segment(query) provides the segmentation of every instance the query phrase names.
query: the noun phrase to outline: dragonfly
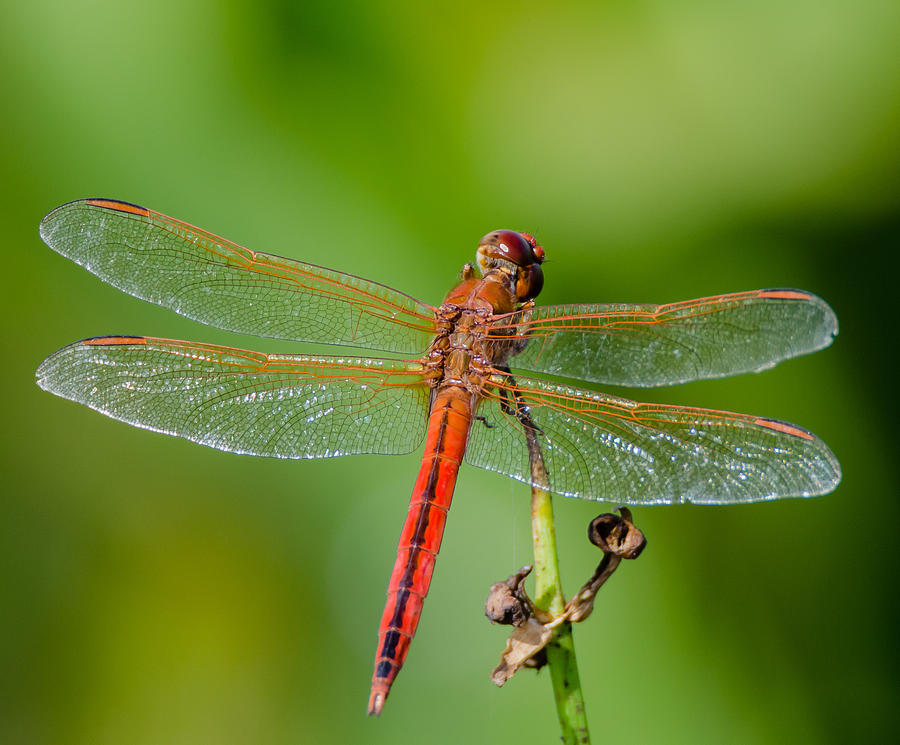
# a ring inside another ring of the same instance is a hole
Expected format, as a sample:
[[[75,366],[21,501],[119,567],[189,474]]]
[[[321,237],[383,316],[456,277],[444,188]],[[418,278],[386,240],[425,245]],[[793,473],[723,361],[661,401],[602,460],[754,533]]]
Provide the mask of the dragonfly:
[[[457,283],[439,305],[430,305],[377,282],[292,259],[250,250],[192,225],[140,206],[112,199],[84,199],[59,206],[42,220],[39,233],[48,246],[124,292],[220,329],[275,339],[333,344],[385,353],[384,357],[273,354],[211,344],[141,336],[101,336],[77,341],[50,355],[35,372],[39,387],[124,422],[230,452],[288,459],[308,459],[361,454],[405,454],[426,443],[400,539],[379,631],[367,713],[380,714],[415,634],[429,587],[462,460],[559,495],[633,505],[686,503],[729,504],[825,494],[835,488],[841,479],[840,465],[823,440],[800,426],[772,418],[703,408],[636,402],[575,385],[519,373],[618,386],[653,387],[765,370],[779,362],[827,347],[839,330],[834,311],[817,295],[797,289],[764,289],[664,304],[534,304],[543,284],[544,250],[529,233],[495,230],[479,240],[475,265],[465,264]],[[536,443],[544,462],[544,483],[535,483],[529,442]]]

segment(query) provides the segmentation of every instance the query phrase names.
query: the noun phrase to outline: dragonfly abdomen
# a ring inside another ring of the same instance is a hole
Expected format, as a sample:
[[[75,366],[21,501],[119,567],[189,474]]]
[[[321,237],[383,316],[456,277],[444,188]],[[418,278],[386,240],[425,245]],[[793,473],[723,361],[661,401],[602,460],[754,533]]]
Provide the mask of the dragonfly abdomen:
[[[425,452],[411,498],[387,592],[388,597],[379,629],[379,638],[368,709],[369,714],[380,714],[393,682],[402,666],[418,624],[425,597],[428,593],[435,562],[440,546],[458,472],[465,450],[473,408],[472,395],[463,388],[455,385],[441,388],[435,398],[429,418]]]

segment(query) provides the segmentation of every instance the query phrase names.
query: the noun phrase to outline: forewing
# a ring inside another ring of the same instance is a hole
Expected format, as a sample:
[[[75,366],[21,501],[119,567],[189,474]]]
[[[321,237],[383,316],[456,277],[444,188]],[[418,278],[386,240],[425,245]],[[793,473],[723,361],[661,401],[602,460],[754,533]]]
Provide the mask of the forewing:
[[[72,343],[47,358],[37,370],[37,383],[45,390],[85,405],[120,421],[230,452],[282,458],[315,458],[366,453],[395,454],[413,451],[424,437],[428,396],[417,362],[266,354],[219,346],[145,337],[101,337]]]
[[[252,251],[196,227],[145,208],[114,200],[92,199],[67,203],[48,214],[41,223],[40,234],[49,247],[79,264],[118,289],[209,325],[231,331],[281,339],[338,344],[417,356],[426,349],[434,332],[434,308],[388,287],[361,278],[290,259]]]
[[[611,385],[651,387],[764,370],[783,360],[813,352],[829,345],[839,329],[833,310],[819,297],[801,290],[772,289],[730,294],[663,305],[630,305],[626,304],[541,306],[534,308],[528,321],[513,315],[498,319],[490,334],[497,338],[517,337],[528,341],[523,351],[508,360],[511,367]]]
[[[473,422],[466,456],[467,462],[531,484],[531,471],[522,424],[513,412],[515,396],[538,429],[538,438],[548,472],[550,490],[561,495],[627,504],[666,504],[671,503],[730,504],[827,493],[840,482],[840,465],[826,445],[813,434],[793,424],[765,418],[720,411],[655,404],[643,404],[595,392],[516,377],[516,387],[500,382],[483,400],[478,412],[485,420]]]

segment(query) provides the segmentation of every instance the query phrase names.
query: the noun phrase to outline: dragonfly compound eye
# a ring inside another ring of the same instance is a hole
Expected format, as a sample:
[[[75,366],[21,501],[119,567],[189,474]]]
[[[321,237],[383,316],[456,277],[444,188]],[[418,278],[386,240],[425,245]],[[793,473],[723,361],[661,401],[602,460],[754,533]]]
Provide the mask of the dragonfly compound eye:
[[[540,263],[543,259],[543,249],[539,247],[531,236],[510,230],[497,230],[485,235],[479,243],[478,253],[480,258],[508,261],[520,267],[525,267],[536,263]]]
[[[544,280],[542,268],[537,262],[521,269],[518,274],[515,291],[517,298],[521,301],[533,300],[540,292],[543,286]]]
[[[537,241],[534,236],[523,232],[521,235],[526,239],[531,246],[537,262],[542,264],[545,259],[545,253],[543,247],[537,244]]]
[[[511,268],[510,265],[516,268],[514,284],[515,295],[519,301],[531,300],[538,295],[543,285],[543,273],[540,265],[544,259],[544,250],[530,234],[508,230],[499,230],[486,234],[479,243],[478,254],[478,264],[484,273],[490,268],[504,265]]]

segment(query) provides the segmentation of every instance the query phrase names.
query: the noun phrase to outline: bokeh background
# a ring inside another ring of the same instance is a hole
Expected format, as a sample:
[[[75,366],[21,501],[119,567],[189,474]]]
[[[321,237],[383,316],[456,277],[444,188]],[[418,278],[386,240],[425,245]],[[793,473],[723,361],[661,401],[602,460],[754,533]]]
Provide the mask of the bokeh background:
[[[843,463],[844,483],[829,497],[729,508],[685,507],[638,510],[650,548],[614,576],[576,639],[594,742],[717,743],[887,742],[898,737],[897,442],[895,275],[891,267],[900,234],[900,4],[875,0],[591,3],[296,3],[280,0],[118,2],[4,1],[0,29],[3,394],[2,498],[0,502],[0,740],[4,743],[364,743],[557,742],[558,730],[547,675],[524,674],[499,690],[487,681],[506,637],[481,616],[487,587],[530,559],[527,491],[511,480],[464,468],[421,630],[381,720],[364,717],[378,619],[418,456],[286,462],[232,456],[122,425],[38,390],[32,373],[44,356],[74,339],[106,333],[152,334],[283,351],[298,347],[220,333],[116,292],[39,242],[37,223],[55,205],[81,196],[116,196],[175,215],[254,248],[362,274],[436,303],[483,233],[500,226],[533,231],[549,253],[543,301],[669,301],[756,287],[803,287],[829,299],[842,323],[833,347],[759,375],[625,395],[762,414],[800,423],[824,437]],[[566,591],[576,590],[600,557],[583,537],[597,504],[556,501]]]

